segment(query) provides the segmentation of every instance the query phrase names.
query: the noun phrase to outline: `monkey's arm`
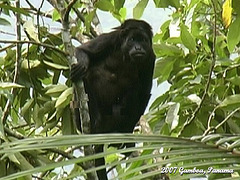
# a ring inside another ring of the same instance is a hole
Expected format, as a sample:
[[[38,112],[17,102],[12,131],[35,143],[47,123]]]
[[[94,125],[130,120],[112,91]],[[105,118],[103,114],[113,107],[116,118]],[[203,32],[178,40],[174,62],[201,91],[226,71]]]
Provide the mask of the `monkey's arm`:
[[[76,48],[75,52],[75,56],[77,59],[77,63],[72,65],[70,75],[71,80],[74,82],[84,77],[89,67],[93,63],[94,65],[94,61],[99,61],[103,59],[108,55],[115,49],[117,43],[118,45],[119,43],[119,32],[113,31],[113,32],[105,34],[103,34],[92,40]]]
[[[76,51],[80,51],[81,50],[85,52],[92,58],[97,59],[95,58],[99,59],[99,57],[105,56],[111,52],[117,45],[121,43],[120,40],[120,32],[116,31],[112,31],[114,32],[106,33],[105,33],[90,41],[77,48]]]
[[[83,78],[83,77],[86,73],[90,62],[88,54],[81,50],[76,49],[75,54],[76,59],[77,57],[77,63],[72,65],[71,67],[70,76],[70,77],[73,82],[75,82]]]

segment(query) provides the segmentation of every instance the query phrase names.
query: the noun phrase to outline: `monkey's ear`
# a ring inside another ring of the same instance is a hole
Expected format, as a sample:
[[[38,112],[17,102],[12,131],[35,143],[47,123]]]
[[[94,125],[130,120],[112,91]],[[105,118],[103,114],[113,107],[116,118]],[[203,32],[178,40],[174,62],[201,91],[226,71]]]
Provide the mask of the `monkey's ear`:
[[[117,31],[118,31],[118,36],[121,40],[125,38],[124,37],[128,34],[127,33],[130,31],[126,28],[125,23],[124,23],[119,26],[112,28]]]
[[[123,23],[119,26],[112,28],[115,30],[121,30],[126,28],[126,21],[128,21],[127,19],[125,22],[121,22]]]
[[[116,31],[120,32],[118,34],[120,40],[122,41],[127,37],[129,33],[129,29],[121,29],[121,28]]]
[[[124,28],[124,24],[120,24],[122,25],[112,28],[112,29],[117,30],[125,29]]]

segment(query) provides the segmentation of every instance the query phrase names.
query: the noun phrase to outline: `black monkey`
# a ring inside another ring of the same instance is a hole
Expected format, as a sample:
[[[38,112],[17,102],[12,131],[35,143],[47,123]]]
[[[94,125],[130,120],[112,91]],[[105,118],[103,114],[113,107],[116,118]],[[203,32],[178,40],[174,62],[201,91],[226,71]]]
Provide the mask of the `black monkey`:
[[[152,48],[152,30],[150,25],[144,21],[140,20],[128,19],[121,26],[114,28],[115,30],[109,33],[103,34],[85,44],[82,45],[76,48],[75,55],[78,61],[77,63],[72,66],[70,75],[73,83],[82,78],[89,98],[89,111],[91,123],[91,133],[131,133],[139,120],[145,109],[149,100],[152,83],[152,79],[155,60],[155,55]],[[97,172],[100,180],[106,180],[107,178],[105,170]],[[104,159],[95,161],[96,165],[104,164]],[[102,151],[102,146],[95,150],[98,151]]]

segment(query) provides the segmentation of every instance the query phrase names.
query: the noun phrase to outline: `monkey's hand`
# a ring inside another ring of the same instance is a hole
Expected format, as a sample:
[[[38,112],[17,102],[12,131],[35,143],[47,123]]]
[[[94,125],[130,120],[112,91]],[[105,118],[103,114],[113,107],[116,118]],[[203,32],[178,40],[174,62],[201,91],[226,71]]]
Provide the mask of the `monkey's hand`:
[[[70,74],[70,79],[74,82],[75,82],[81,79],[85,76],[89,66],[89,58],[87,54],[83,51],[79,49],[76,49],[76,57],[78,62],[76,64],[72,64]]]

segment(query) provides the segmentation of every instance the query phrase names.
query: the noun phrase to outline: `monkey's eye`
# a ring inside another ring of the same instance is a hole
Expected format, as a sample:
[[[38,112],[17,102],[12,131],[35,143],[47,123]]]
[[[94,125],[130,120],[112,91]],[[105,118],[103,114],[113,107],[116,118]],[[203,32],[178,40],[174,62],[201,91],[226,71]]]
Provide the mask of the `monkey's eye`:
[[[141,41],[143,42],[147,42],[147,39],[145,37],[141,37],[140,40]]]
[[[133,42],[135,40],[134,37],[130,37],[128,41],[131,42]]]

